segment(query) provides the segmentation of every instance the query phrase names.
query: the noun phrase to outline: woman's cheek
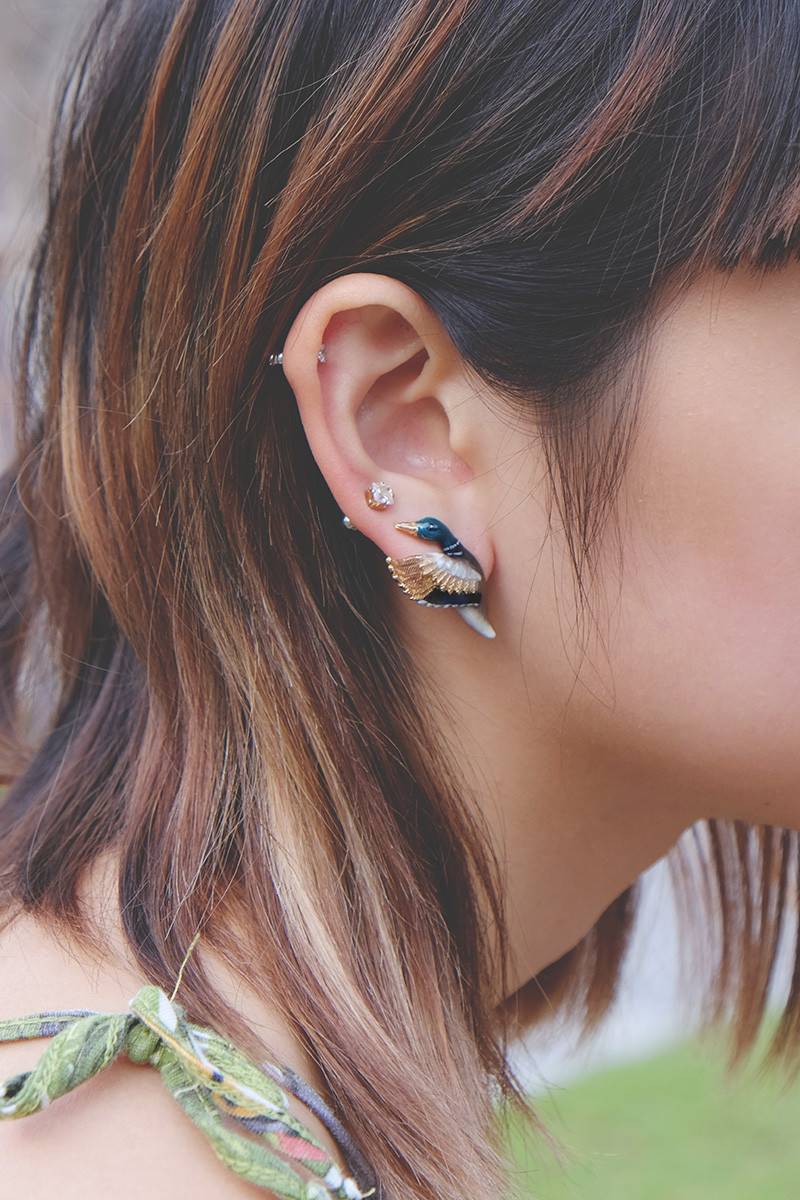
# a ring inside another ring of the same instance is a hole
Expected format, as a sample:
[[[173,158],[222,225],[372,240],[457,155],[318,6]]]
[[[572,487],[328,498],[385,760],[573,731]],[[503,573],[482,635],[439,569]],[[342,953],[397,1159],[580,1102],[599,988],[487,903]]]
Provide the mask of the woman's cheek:
[[[621,700],[635,729],[650,738],[649,751],[693,769],[706,787],[745,789],[765,784],[794,789],[800,781],[800,419],[798,352],[788,330],[774,323],[757,338],[741,338],[742,310],[727,312],[717,296],[716,314],[685,311],[657,340],[641,409],[640,426],[621,495],[624,553],[618,611],[612,615],[613,647],[609,660],[618,711]]]

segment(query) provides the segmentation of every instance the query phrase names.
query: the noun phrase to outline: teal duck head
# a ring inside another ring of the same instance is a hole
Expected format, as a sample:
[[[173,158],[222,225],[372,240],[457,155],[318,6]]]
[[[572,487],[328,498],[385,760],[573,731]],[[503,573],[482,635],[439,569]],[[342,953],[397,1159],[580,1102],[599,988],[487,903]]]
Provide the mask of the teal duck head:
[[[395,528],[420,538],[438,543],[442,549],[458,544],[458,540],[446,525],[437,518],[429,516],[413,522],[395,522]]]

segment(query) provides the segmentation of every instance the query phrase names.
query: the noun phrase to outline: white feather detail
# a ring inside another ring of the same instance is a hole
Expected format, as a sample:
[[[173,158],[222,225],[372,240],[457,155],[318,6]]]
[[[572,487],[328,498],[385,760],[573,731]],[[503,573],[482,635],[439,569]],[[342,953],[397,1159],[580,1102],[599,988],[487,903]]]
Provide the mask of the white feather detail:
[[[466,559],[452,557],[441,552],[429,555],[432,564],[448,573],[453,577],[477,583],[481,582],[482,576]]]

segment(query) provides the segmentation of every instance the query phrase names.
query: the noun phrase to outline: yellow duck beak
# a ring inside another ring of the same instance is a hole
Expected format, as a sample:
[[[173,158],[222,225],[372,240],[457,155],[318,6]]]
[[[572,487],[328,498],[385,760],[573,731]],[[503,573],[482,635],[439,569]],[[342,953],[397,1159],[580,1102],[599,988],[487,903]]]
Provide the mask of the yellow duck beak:
[[[417,529],[416,524],[412,522],[396,522],[394,528],[408,533],[414,536],[419,536]]]

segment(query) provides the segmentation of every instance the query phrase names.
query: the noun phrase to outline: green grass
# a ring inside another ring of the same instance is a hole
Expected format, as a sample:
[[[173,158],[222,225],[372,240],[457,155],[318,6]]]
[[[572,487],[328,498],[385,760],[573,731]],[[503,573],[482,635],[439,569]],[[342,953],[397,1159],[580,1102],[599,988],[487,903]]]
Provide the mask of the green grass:
[[[642,1062],[606,1070],[537,1098],[533,1103],[562,1148],[566,1161],[560,1165],[545,1143],[522,1138],[515,1124],[509,1128],[509,1140],[524,1183],[520,1194],[548,1200],[800,1200],[800,1082],[788,1089],[777,1071],[760,1079],[756,1072],[758,1057],[728,1083],[724,1078],[720,1046],[709,1041],[692,1043]]]

